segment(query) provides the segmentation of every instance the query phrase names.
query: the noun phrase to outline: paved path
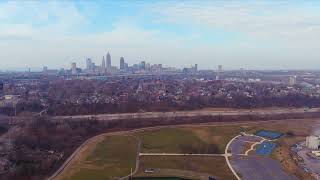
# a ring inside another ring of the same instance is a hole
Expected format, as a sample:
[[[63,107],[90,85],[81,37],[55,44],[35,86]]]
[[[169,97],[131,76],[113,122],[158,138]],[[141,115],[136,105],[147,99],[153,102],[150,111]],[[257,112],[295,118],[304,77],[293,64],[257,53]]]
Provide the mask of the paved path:
[[[129,135],[133,137],[138,141],[137,146],[137,150],[136,159],[135,168],[134,172],[132,172],[128,175],[124,177],[118,179],[120,180],[124,180],[130,177],[138,172],[139,168],[140,158],[139,159],[141,148],[141,143],[142,145],[141,139],[135,136],[131,135]]]
[[[229,156],[225,156],[225,159],[229,168],[234,175],[237,179],[237,180],[241,180],[241,179],[235,171],[230,163],[229,158]],[[241,136],[242,135],[238,135],[236,136],[229,141],[225,149],[225,154],[228,154],[228,150],[231,143],[237,138]]]
[[[251,145],[250,149],[248,149],[245,153],[245,154],[247,157],[249,152],[254,150],[254,146],[258,145],[259,144],[260,144],[266,140],[264,139],[260,140],[262,141],[256,142],[255,143]]]
[[[315,108],[307,110],[303,108],[296,108],[292,109],[284,108],[278,108],[276,109],[263,109],[241,110],[232,110],[234,109],[228,110],[201,110],[185,111],[163,112],[153,112],[135,113],[131,113],[109,114],[87,115],[65,116],[54,116],[50,118],[53,120],[58,120],[56,121],[67,119],[72,120],[87,118],[87,119],[94,118],[98,120],[102,120],[106,121],[110,120],[129,119],[149,119],[162,117],[160,118],[183,117],[187,117],[210,116],[221,116],[244,115],[267,115],[284,114],[301,113],[305,113],[320,112],[320,108]]]
[[[172,153],[140,153],[140,156],[218,156],[222,157],[231,156],[231,154],[188,154]]]

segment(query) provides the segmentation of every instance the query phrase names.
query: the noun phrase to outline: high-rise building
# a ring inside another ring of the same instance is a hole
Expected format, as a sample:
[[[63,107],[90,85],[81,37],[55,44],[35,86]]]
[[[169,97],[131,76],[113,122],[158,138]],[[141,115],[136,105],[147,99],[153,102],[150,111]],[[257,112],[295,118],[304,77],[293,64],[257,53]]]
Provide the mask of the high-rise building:
[[[77,73],[77,67],[75,62],[74,61],[71,65],[71,73],[74,75],[78,74]]]
[[[43,73],[47,73],[48,69],[47,66],[44,66],[43,69]]]
[[[87,70],[91,70],[92,68],[92,60],[89,58],[87,58],[86,61],[86,68]]]
[[[125,64],[124,57],[121,57],[120,60],[120,70],[124,70],[125,68]]]
[[[222,70],[222,65],[218,65],[218,69],[216,77],[216,80],[220,80],[220,78]]]
[[[145,61],[141,61],[140,65],[140,69],[143,70],[147,69],[146,68],[146,62]]]
[[[101,67],[102,72],[105,72],[106,68],[106,62],[104,56],[103,57]]]
[[[198,72],[198,64],[195,64],[194,68],[196,72],[197,70]]]
[[[291,86],[296,84],[296,78],[298,77],[294,76],[290,76],[289,79],[289,85],[291,85]]]
[[[146,63],[146,70],[149,71],[150,71],[151,66],[150,63]]]
[[[110,56],[109,51],[106,56],[106,67],[107,69],[111,69],[112,66],[111,61],[111,54]]]

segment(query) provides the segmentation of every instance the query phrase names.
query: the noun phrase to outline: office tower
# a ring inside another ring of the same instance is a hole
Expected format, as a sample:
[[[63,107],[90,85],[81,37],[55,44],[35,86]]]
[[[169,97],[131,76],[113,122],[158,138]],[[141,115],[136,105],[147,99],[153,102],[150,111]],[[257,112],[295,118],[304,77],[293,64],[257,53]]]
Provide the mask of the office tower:
[[[140,65],[140,69],[145,70],[146,66],[146,62],[145,61],[141,61]]]
[[[77,67],[75,62],[74,61],[71,65],[71,73],[74,75],[78,74],[77,73]]]
[[[106,68],[106,62],[104,56],[103,57],[101,67],[102,72],[105,72]]]
[[[198,72],[198,64],[195,64],[194,68],[196,72],[197,70]]]
[[[106,56],[106,67],[107,69],[111,69],[112,66],[111,61],[111,57],[109,53],[109,51]]]
[[[124,68],[126,72],[129,68],[129,67],[128,63],[125,63],[124,65],[125,67]]]
[[[92,60],[89,58],[87,58],[86,61],[86,68],[87,70],[91,70],[92,68]]]
[[[150,71],[151,66],[150,63],[146,63],[146,70]]]
[[[48,70],[47,66],[44,66],[43,69],[43,73],[46,73]]]
[[[121,57],[120,60],[120,70],[124,70],[125,66],[125,64],[124,57]]]
[[[135,71],[139,69],[139,65],[137,64],[133,64],[132,67]]]
[[[289,85],[291,85],[291,86],[296,84],[296,76],[290,76],[289,79]]]
[[[220,80],[220,78],[222,70],[222,65],[218,65],[218,69],[216,77],[216,80]]]

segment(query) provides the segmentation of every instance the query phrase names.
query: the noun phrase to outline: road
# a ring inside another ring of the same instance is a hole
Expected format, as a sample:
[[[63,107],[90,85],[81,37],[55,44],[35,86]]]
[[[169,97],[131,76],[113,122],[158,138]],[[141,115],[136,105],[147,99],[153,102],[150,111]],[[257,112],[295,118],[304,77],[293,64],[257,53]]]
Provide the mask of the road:
[[[314,108],[306,110],[305,108],[295,108],[291,109],[285,108],[279,108],[277,109],[263,109],[241,110],[232,110],[234,109],[226,110],[200,110],[186,111],[164,112],[153,112],[135,113],[131,113],[109,114],[87,115],[65,116],[54,116],[50,118],[53,120],[62,120],[66,119],[70,120],[75,119],[87,119],[94,118],[98,120],[109,120],[132,119],[146,119],[159,118],[186,117],[209,116],[226,116],[249,115],[277,115],[282,114],[305,113],[311,113],[320,112],[320,108]]]
[[[223,157],[230,156],[230,154],[187,154],[171,153],[140,153],[140,156],[216,156],[214,157],[218,156]]]

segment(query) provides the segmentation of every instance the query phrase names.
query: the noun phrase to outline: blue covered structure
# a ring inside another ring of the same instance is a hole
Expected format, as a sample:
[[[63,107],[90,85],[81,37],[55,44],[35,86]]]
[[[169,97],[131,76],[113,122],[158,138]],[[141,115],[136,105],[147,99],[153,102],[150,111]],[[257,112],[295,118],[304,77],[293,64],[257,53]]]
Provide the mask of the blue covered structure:
[[[257,132],[256,131],[255,135],[266,138],[271,139],[277,139],[279,138],[284,134],[282,133],[274,131],[262,130],[261,130]]]
[[[259,155],[270,155],[275,147],[276,147],[276,144],[271,142],[265,141],[259,145],[256,150],[256,154]]]

